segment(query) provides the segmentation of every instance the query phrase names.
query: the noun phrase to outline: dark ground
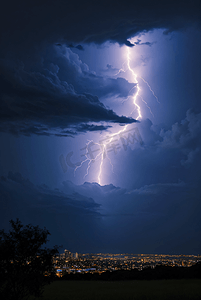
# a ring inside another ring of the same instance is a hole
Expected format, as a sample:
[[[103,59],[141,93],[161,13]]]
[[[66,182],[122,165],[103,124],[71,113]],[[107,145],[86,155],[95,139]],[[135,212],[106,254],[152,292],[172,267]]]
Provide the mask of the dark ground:
[[[118,300],[167,300],[176,300],[180,299],[185,300],[201,300],[201,279],[180,279],[178,280],[149,280],[151,281],[143,280],[111,281],[74,281],[62,280],[56,281],[45,287],[43,300],[81,300],[109,300],[113,299]],[[34,298],[29,299],[33,300]]]

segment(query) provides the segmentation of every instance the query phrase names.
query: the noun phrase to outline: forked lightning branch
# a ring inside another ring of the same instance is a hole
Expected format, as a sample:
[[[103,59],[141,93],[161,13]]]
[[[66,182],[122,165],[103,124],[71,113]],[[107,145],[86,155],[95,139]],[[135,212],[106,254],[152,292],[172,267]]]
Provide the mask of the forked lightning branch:
[[[84,151],[84,153],[80,156],[85,158],[78,162],[73,163],[72,161],[73,151],[67,153],[66,160],[62,154],[59,158],[60,162],[63,171],[66,172],[69,167],[74,168],[74,173],[75,175],[77,170],[87,163],[86,172],[84,178],[88,175],[90,170],[91,164],[97,161],[99,162],[99,170],[97,176],[97,183],[101,184],[102,177],[103,163],[106,158],[109,162],[111,166],[113,172],[113,166],[108,153],[113,152],[115,155],[122,146],[125,151],[129,145],[136,143],[143,144],[141,136],[137,127],[129,129],[128,128],[129,125],[125,125],[121,130],[106,137],[98,142],[94,142],[93,140],[88,140],[85,146],[79,150]],[[123,66],[116,75],[120,74],[118,73],[129,71],[133,79],[133,83],[135,83],[136,93],[132,96],[134,105],[133,110],[130,114],[136,113],[135,119],[138,120],[142,119],[142,113],[140,103],[140,99],[147,107],[152,115],[154,116],[150,108],[147,103],[140,94],[140,90],[138,79],[139,77],[147,85],[150,91],[159,103],[158,99],[151,87],[145,79],[137,76],[131,66],[131,56],[130,49],[128,46],[126,49],[126,62],[124,62]]]

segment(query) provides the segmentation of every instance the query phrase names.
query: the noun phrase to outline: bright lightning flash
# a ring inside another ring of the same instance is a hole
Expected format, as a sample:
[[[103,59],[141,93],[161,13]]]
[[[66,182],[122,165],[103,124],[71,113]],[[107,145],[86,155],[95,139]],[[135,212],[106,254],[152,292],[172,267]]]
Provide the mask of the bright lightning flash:
[[[84,156],[86,157],[86,159],[82,161],[80,165],[75,168],[74,173],[86,162],[88,162],[87,170],[85,176],[84,174],[84,179],[88,174],[89,170],[91,166],[91,163],[95,162],[95,161],[100,159],[101,161],[99,169],[98,180],[98,182],[101,186],[101,178],[103,163],[104,158],[107,157],[112,167],[112,171],[113,170],[113,166],[111,161],[107,154],[107,152],[106,150],[108,145],[114,140],[117,135],[125,131],[128,125],[125,125],[124,128],[117,133],[112,134],[107,140],[106,142],[102,143],[94,143],[92,140],[87,142],[85,149],[86,147],[86,152]],[[90,158],[88,157],[89,151],[91,145],[97,145],[101,148],[96,151],[101,150],[94,158]]]
[[[101,186],[101,181],[103,164],[103,160],[106,156],[109,161],[113,170],[113,166],[110,159],[107,154],[107,146],[114,140],[116,136],[122,133],[126,130],[128,125],[125,125],[122,130],[118,131],[118,132],[111,135],[110,136],[105,143],[94,143],[93,141],[89,141],[86,145],[86,151],[85,155],[86,159],[82,161],[80,165],[75,168],[74,173],[75,173],[77,169],[81,167],[85,162],[88,162],[86,174],[85,174],[84,178],[88,175],[91,164],[91,163],[96,161],[97,160],[101,160],[100,164],[98,176],[98,182]],[[137,110],[138,116],[137,114],[136,120],[138,120],[142,118],[141,108],[139,104],[137,102],[137,97],[139,96],[149,109],[151,114],[153,115],[151,109],[147,104],[145,100],[139,95],[140,90],[138,80],[137,81],[138,76],[137,75],[131,67],[130,62],[131,61],[130,54],[130,49],[131,48],[127,47],[127,56],[126,54],[127,59],[125,63],[123,64],[123,68],[119,70],[119,71],[116,75],[120,73],[121,71],[126,72],[128,69],[131,73],[133,78],[134,83],[136,83],[135,88],[136,86],[137,91],[133,97],[133,103],[135,106],[135,108],[131,114],[136,110]],[[94,158],[90,158],[88,157],[90,144],[91,145],[97,145],[99,146],[101,151]],[[155,98],[156,98],[157,102],[159,103],[158,99],[151,88],[149,84],[142,77],[138,77],[140,78],[145,82]],[[125,69],[125,65],[127,65],[126,71]]]
[[[138,115],[136,119],[142,118],[141,112],[141,108],[140,107],[137,103],[137,98],[139,94],[140,90],[137,79],[137,75],[134,72],[130,65],[130,51],[128,50],[130,50],[127,46],[127,62],[128,70],[131,72],[134,79],[134,83],[136,83],[137,91],[133,98],[133,102],[137,109]]]

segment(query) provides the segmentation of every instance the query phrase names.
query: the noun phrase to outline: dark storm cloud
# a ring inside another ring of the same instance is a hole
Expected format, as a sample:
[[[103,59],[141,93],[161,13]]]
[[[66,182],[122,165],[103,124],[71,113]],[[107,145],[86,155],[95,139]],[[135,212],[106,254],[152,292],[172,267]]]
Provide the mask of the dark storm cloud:
[[[82,132],[86,132],[88,131],[92,132],[97,131],[105,131],[113,126],[107,125],[103,125],[87,124],[83,123],[85,124],[80,124],[75,127],[73,131],[73,127],[71,130],[63,130],[59,133],[61,134],[53,134],[56,136],[74,137],[76,135]]]
[[[135,85],[122,78],[115,79],[97,75],[89,70],[88,66],[80,61],[78,56],[64,45],[83,51],[83,43],[93,43],[100,44],[106,41],[115,42],[129,46],[140,45],[140,39],[132,45],[128,39],[142,32],[151,30],[155,28],[163,28],[167,31],[182,29],[190,24],[199,23],[199,1],[133,1],[126,2],[110,1],[97,2],[91,1],[78,1],[72,2],[66,1],[19,1],[7,0],[0,11],[0,33],[2,46],[0,50],[1,68],[0,86],[1,90],[1,131],[27,135],[35,134],[40,135],[55,135],[60,136],[62,130],[68,131],[72,126],[76,133],[76,126],[84,123],[101,121],[123,123],[131,123],[135,121],[129,118],[118,116],[111,110],[107,109],[100,101],[100,99],[113,96],[126,98],[130,92],[135,93]],[[96,128],[88,126],[88,130]],[[144,42],[150,46],[150,42]]]
[[[126,153],[120,153],[117,155],[112,157],[112,162],[114,166],[113,182],[117,185],[121,186],[125,186],[130,189],[139,188],[145,185],[158,184],[164,184],[168,182],[176,183],[179,179],[185,182],[190,182],[195,185],[200,186],[199,182],[201,174],[201,162],[200,158],[201,142],[201,114],[188,110],[186,114],[186,118],[172,125],[172,127],[168,129],[161,125],[154,126],[150,120],[142,120],[137,126],[144,144],[139,147],[135,147],[131,150],[132,145],[128,146]],[[118,174],[122,174],[123,171],[125,177],[119,177]]]
[[[112,126],[96,125],[85,124],[81,124],[76,128],[78,132],[94,131],[103,131],[107,130],[107,129],[112,127]]]
[[[161,130],[160,135],[163,139],[162,142],[156,143],[160,147],[174,149],[179,149],[183,155],[183,156],[180,162],[184,166],[188,168],[191,165],[196,162],[198,165],[199,163],[198,158],[200,154],[201,144],[200,135],[201,137],[201,113],[195,114],[192,110],[188,110],[186,114],[186,118],[180,122],[173,124],[171,130]]]
[[[128,95],[135,92],[136,83],[130,83],[123,78],[116,78],[116,79],[106,76],[102,76],[98,75],[94,72],[90,71],[88,65],[84,63],[80,60],[78,55],[72,52],[71,50],[64,46],[56,47],[49,48],[49,51],[46,50],[45,54],[43,56],[43,68],[47,69],[55,74],[61,81],[68,82],[73,88],[76,92],[83,93],[90,93],[97,96],[101,98],[113,96],[122,97],[128,97]]]
[[[21,174],[10,172],[7,177],[3,176],[0,184],[1,198],[1,222],[6,227],[9,219],[19,216],[26,222],[35,222],[46,227],[51,230],[53,243],[61,243],[74,247],[75,251],[107,251],[132,252],[141,253],[145,251],[156,253],[199,253],[201,245],[198,238],[201,226],[200,219],[201,208],[200,195],[200,185],[201,167],[199,157],[201,146],[200,134],[201,126],[201,114],[197,114],[191,110],[187,110],[185,119],[176,123],[169,129],[163,129],[158,125],[154,127],[150,120],[145,120],[137,124],[144,143],[133,150],[127,148],[127,163],[122,155],[120,160],[118,155],[119,168],[112,160],[115,174],[124,174],[120,179],[122,185],[130,179],[133,187],[121,188],[112,184],[103,186],[96,183],[85,182],[81,185],[76,185],[70,181],[65,181],[55,189],[51,189],[44,185],[36,186],[28,180],[23,178]]]
[[[180,122],[173,124],[171,129],[169,130],[161,130],[160,135],[163,139],[162,143],[160,145],[167,148],[167,147],[180,148],[189,148],[196,145],[198,140],[199,142],[201,141],[197,138],[201,135],[201,113],[196,114],[193,110],[189,109],[186,113],[186,118]]]
[[[102,226],[105,228],[105,237],[109,249],[111,247],[113,253],[117,249],[122,249],[118,251],[124,252],[125,246],[130,251],[143,252],[143,250],[163,253],[174,252],[182,253],[186,252],[193,253],[198,253],[200,248],[200,240],[195,237],[199,235],[201,225],[200,221],[201,205],[199,198],[199,188],[193,184],[185,183],[181,181],[175,182],[158,183],[142,186],[138,189],[130,190],[119,188],[111,184],[106,186],[101,186],[96,183],[84,183],[83,185],[77,186],[68,181],[63,183],[61,190],[74,192],[77,191],[81,194],[87,196],[91,195],[101,206],[100,212],[104,221]]]
[[[155,28],[163,28],[167,31],[178,30],[184,28],[190,24],[195,23],[200,23],[200,1],[196,0],[158,1],[160,0],[151,1],[147,0],[137,1],[103,1],[99,2],[91,1],[41,1],[18,1],[8,0],[2,7],[0,21],[1,19],[2,40],[5,48],[13,47],[15,45],[19,49],[23,50],[24,46],[30,49],[37,44],[41,44],[45,41],[51,43],[60,43],[65,40],[68,46],[71,43],[76,45],[82,42],[88,43],[92,42],[100,44],[106,41],[116,42],[120,44],[125,44],[128,46],[134,46],[127,40],[131,37],[136,35],[141,32],[151,30]]]
[[[23,224],[31,223],[48,228],[51,234],[50,240],[52,245],[58,244],[72,250],[70,251],[77,251],[83,247],[87,252],[88,244],[93,244],[92,239],[95,243],[96,239],[95,234],[100,217],[100,204],[96,203],[91,197],[87,197],[76,192],[67,194],[56,189],[51,189],[44,185],[37,186],[33,184],[28,180],[23,178],[22,174],[9,172],[8,178],[2,177],[0,181],[0,203],[1,207],[0,214],[0,228],[9,229],[9,220],[19,218]]]
[[[144,251],[158,253],[167,253],[173,251],[179,253],[198,253],[200,248],[200,242],[198,238],[201,224],[200,222],[201,205],[197,186],[180,181],[175,183],[170,182],[145,185],[137,189],[129,190],[116,187],[112,184],[104,186],[94,183],[88,183],[78,186],[69,181],[65,181],[58,189],[51,189],[44,185],[36,186],[20,174],[9,172],[8,177],[2,177],[0,183],[1,202],[0,219],[1,227],[8,228],[8,219],[19,217],[23,223],[35,223],[40,226],[45,226],[51,231],[51,243],[63,244],[65,248],[74,249],[73,251],[95,252],[100,251],[104,252],[105,247],[114,253],[118,251],[122,252],[126,251],[140,253]]]
[[[88,66],[80,61],[78,55],[74,54],[70,49],[62,46],[59,50],[53,47],[49,49],[49,52],[32,62],[28,61],[21,63],[11,65],[11,61],[5,61],[1,60],[1,71],[0,82],[1,90],[0,94],[1,100],[1,110],[0,115],[1,123],[0,130],[6,132],[17,134],[29,135],[33,134],[42,135],[66,135],[70,136],[79,132],[101,130],[106,130],[109,126],[86,124],[89,122],[98,122],[103,121],[117,123],[134,123],[134,119],[116,115],[113,111],[105,107],[100,101],[98,97],[106,97],[113,95],[120,97],[127,97],[131,90],[134,92],[135,85],[122,78],[113,79],[108,77],[97,76],[95,73],[90,72]]]
[[[90,197],[83,196],[76,192],[69,194],[62,192],[57,189],[53,190],[46,185],[36,186],[27,179],[23,178],[23,176],[19,173],[9,172],[7,178],[3,177],[1,179],[1,191],[2,201],[5,202],[7,198],[3,192],[9,186],[11,193],[15,190],[16,194],[25,194],[24,200],[18,199],[18,205],[20,206],[24,204],[27,210],[36,207],[42,209],[44,208],[54,210],[54,212],[62,211],[69,215],[68,210],[71,207],[71,214],[74,209],[74,214],[80,215],[81,214],[88,214],[99,215],[98,211],[100,207],[100,204],[95,203],[95,201]],[[13,202],[13,194],[10,198]],[[25,199],[27,201],[25,205]]]
[[[79,50],[84,50],[83,46],[81,45],[79,45],[75,46],[71,44],[67,46],[70,48],[75,48]],[[55,44],[58,46],[63,46],[60,44]]]
[[[150,47],[154,44],[154,42],[150,43],[151,42],[143,42],[142,44],[140,39],[137,39],[137,42],[133,42],[134,45],[146,45]]]
[[[102,72],[110,74],[115,75],[120,72],[120,69],[116,68],[115,69],[112,65],[108,64],[105,66],[107,67],[101,70]]]

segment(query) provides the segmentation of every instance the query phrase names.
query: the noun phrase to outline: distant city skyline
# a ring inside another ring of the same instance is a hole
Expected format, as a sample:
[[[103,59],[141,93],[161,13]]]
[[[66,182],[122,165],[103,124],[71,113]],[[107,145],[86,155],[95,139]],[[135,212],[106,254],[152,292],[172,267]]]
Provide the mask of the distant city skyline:
[[[201,255],[180,255],[146,254],[117,254],[105,253],[107,254],[100,253],[96,254],[90,253],[80,254],[76,253],[72,253],[68,250],[64,250],[64,252],[54,258],[54,264],[56,271],[57,276],[61,277],[67,273],[69,274],[74,273],[98,273],[100,274],[107,271],[128,270],[139,269],[137,270],[142,270],[149,267],[153,269],[157,266],[186,267],[190,267],[200,262],[201,262]]]

